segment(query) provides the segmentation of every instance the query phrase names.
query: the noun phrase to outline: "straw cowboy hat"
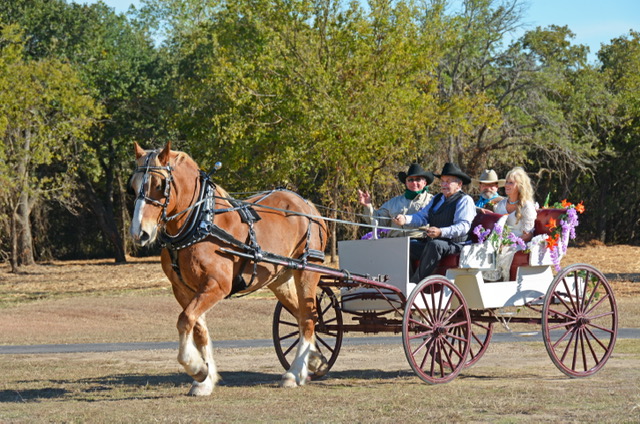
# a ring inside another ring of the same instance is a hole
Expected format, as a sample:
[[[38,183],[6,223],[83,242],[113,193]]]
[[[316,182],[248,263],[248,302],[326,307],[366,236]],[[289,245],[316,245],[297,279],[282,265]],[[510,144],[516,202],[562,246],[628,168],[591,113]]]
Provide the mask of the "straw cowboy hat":
[[[429,171],[425,171],[419,164],[413,162],[410,166],[407,172],[398,172],[398,179],[404,184],[407,177],[413,177],[417,176],[426,178],[427,185],[431,184],[435,178],[433,173]]]
[[[452,163],[446,163],[443,168],[441,174],[435,174],[436,177],[449,176],[453,176],[459,178],[463,184],[468,184],[471,182],[471,178],[466,174],[460,170],[457,166]]]
[[[488,170],[484,170],[481,175],[479,179],[473,181],[477,183],[489,184],[496,183],[500,187],[504,187],[505,183],[505,179],[498,179],[497,173],[492,169]]]

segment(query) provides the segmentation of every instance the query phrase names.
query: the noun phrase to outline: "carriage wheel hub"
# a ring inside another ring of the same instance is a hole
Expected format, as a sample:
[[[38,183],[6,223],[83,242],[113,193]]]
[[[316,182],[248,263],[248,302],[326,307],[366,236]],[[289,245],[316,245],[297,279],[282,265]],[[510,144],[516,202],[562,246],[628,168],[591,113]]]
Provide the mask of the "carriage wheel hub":
[[[585,326],[589,324],[590,322],[589,318],[585,317],[580,317],[579,319],[578,317],[577,323],[581,326]]]

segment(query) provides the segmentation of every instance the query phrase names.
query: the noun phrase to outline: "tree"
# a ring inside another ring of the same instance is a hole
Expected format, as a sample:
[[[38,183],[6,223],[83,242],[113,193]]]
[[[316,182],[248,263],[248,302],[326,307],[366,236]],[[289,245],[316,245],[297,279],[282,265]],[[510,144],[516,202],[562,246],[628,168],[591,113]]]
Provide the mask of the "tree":
[[[21,34],[16,26],[8,25],[2,29],[2,42],[0,46],[0,113],[2,125],[2,156],[5,160],[3,178],[7,184],[3,198],[4,215],[9,217],[11,245],[10,261],[13,272],[21,265],[31,265],[34,261],[30,216],[34,205],[43,198],[54,198],[60,201],[69,200],[72,184],[68,177],[74,174],[77,166],[78,141],[85,138],[99,111],[76,74],[70,66],[54,59],[29,60],[22,57],[24,45],[21,41]],[[50,173],[51,168],[58,169]]]
[[[164,122],[163,113],[169,109],[163,90],[166,70],[145,27],[138,22],[130,21],[123,15],[118,15],[101,2],[92,5],[68,4],[63,0],[18,0],[0,5],[0,15],[12,22],[18,22],[26,29],[26,53],[33,58],[54,58],[71,63],[96,100],[106,111],[99,125],[92,126],[92,136],[81,151],[84,156],[77,173],[79,190],[75,194],[93,214],[106,239],[111,243],[116,261],[124,263],[127,250],[123,233],[128,225],[127,200],[124,193],[131,161],[131,146],[134,140],[169,139],[168,130],[159,123]]]

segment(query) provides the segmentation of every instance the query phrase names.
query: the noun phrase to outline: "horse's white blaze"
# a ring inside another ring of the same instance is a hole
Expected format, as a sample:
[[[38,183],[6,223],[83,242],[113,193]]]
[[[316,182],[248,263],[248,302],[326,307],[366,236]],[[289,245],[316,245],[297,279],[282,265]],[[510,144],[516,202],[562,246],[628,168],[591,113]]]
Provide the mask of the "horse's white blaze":
[[[130,233],[133,239],[142,246],[143,246],[151,242],[155,239],[157,228],[156,224],[148,221],[144,222],[144,215],[145,207],[147,204],[144,199],[137,199],[134,205],[134,209],[130,229]],[[145,233],[149,236],[147,239],[142,237]]]
[[[133,239],[137,241],[140,239],[141,227],[142,215],[144,207],[145,202],[141,199],[136,199],[134,206],[134,210],[130,227],[130,233]]]

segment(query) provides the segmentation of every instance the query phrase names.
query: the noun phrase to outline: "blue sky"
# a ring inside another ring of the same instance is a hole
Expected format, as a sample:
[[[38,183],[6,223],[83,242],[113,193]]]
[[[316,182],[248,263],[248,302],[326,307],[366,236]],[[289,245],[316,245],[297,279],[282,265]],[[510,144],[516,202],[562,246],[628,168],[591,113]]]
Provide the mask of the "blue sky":
[[[609,44],[611,39],[628,34],[630,30],[640,31],[640,0],[523,0],[529,5],[523,20],[526,29],[533,29],[538,26],[547,26],[553,24],[561,26],[567,25],[575,35],[574,43],[589,45],[591,51],[590,60],[595,60],[595,54],[602,44]],[[102,0],[108,5],[114,8],[118,12],[125,12],[131,4],[140,6],[140,0]]]

